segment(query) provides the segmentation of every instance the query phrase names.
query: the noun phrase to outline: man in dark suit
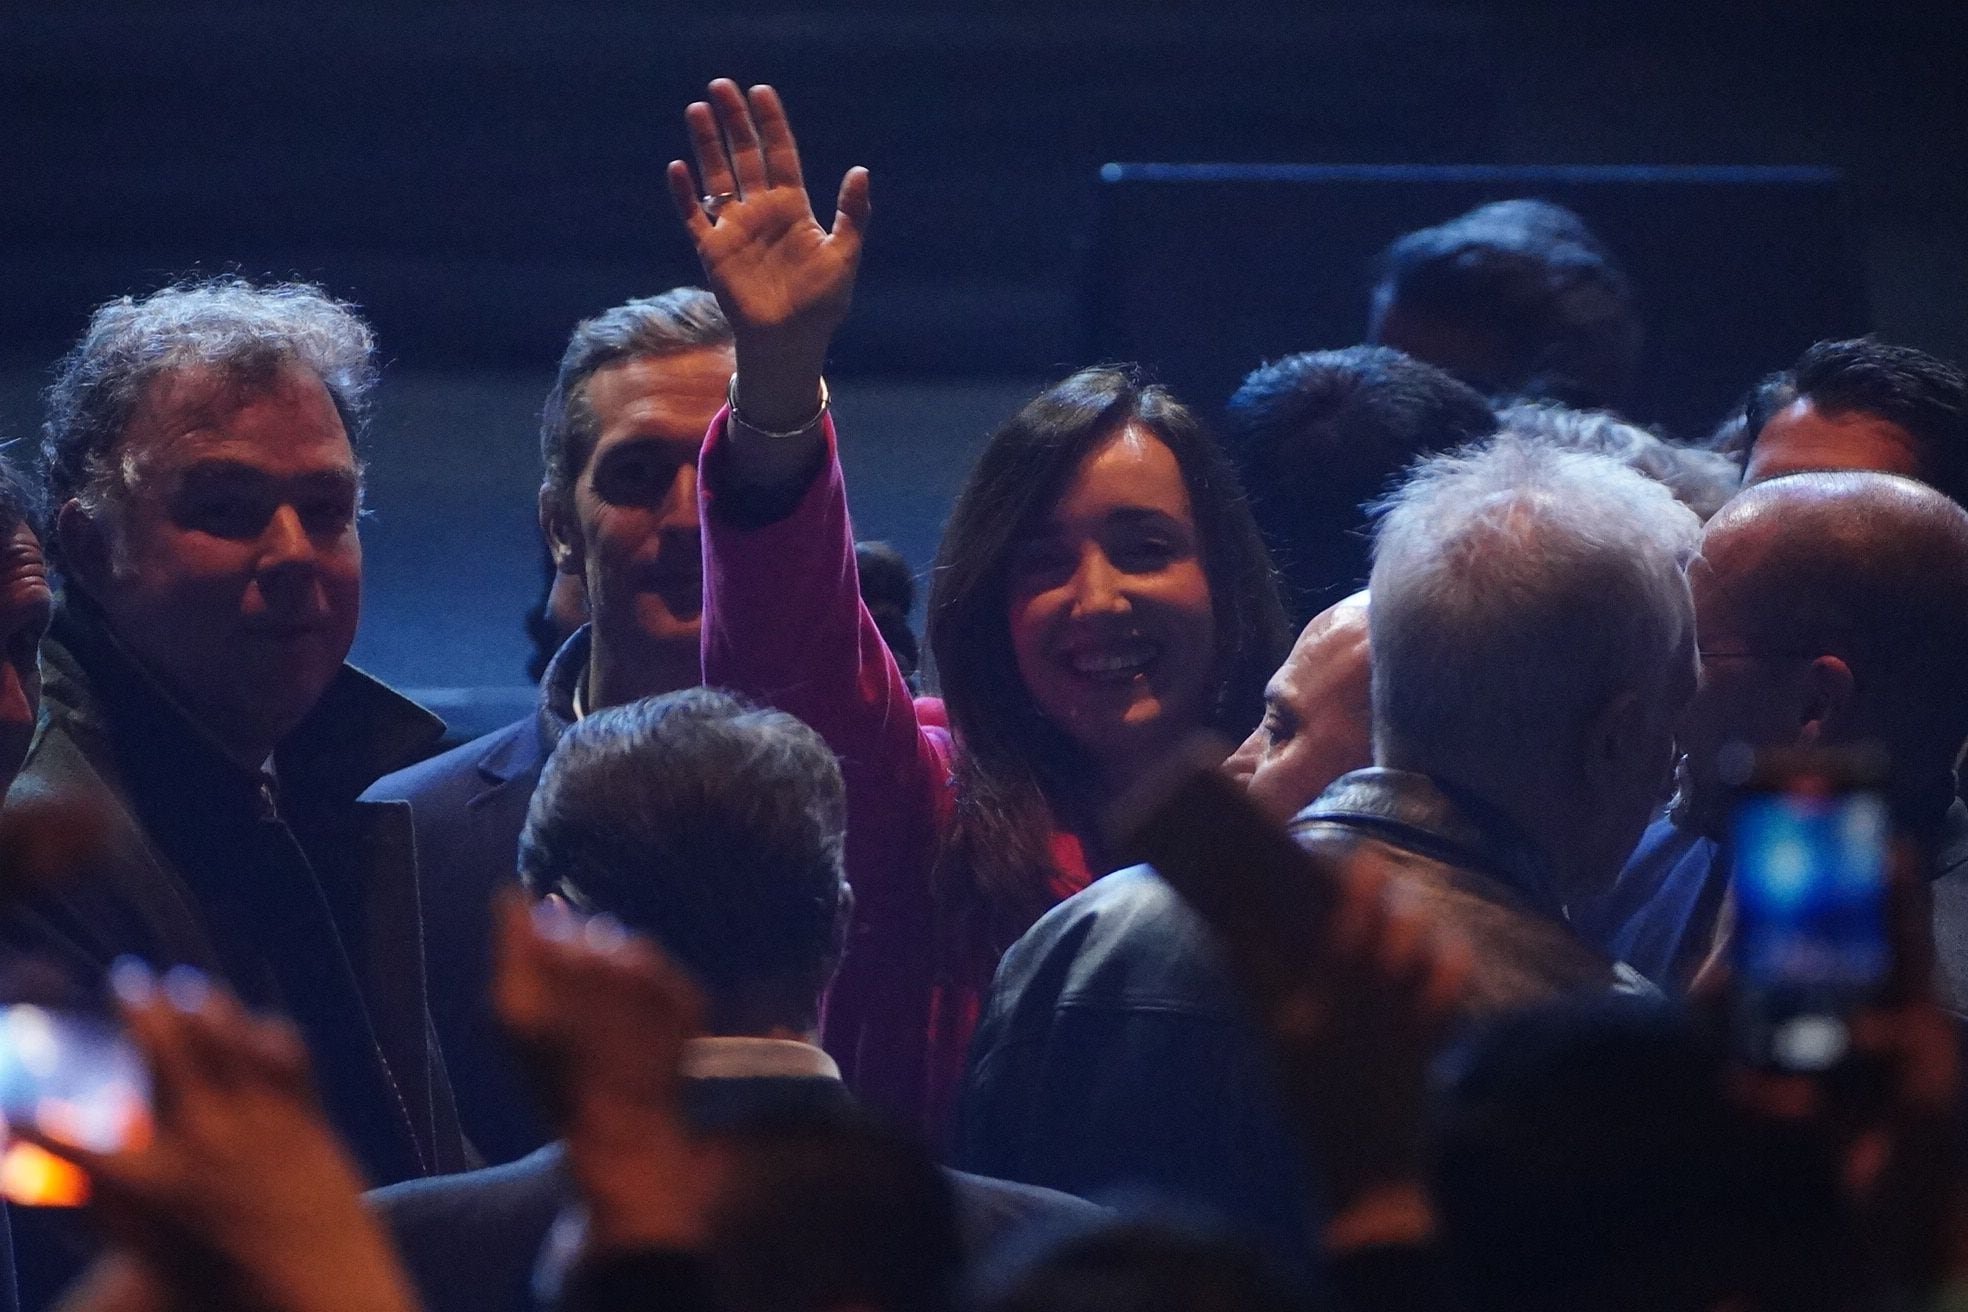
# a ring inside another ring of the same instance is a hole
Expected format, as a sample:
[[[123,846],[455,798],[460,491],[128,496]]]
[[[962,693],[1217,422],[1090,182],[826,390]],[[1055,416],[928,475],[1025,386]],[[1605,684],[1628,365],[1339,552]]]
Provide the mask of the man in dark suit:
[[[557,651],[543,676],[537,710],[513,724],[377,781],[366,798],[411,802],[424,892],[432,1009],[467,1134],[487,1162],[511,1161],[547,1138],[513,1071],[487,1004],[492,894],[514,878],[519,837],[540,770],[562,732],[586,712],[698,684],[701,581],[696,480],[697,454],[734,368],[731,330],[709,292],[683,287],[610,309],[576,327],[543,411],[540,523],[557,571],[583,583],[591,618]]]
[[[565,730],[543,771],[520,842],[520,875],[533,894],[608,916],[653,939],[692,975],[706,996],[705,1037],[689,1041],[682,1058],[689,1108],[701,1124],[726,1124],[766,1109],[833,1116],[853,1106],[833,1061],[816,1043],[822,995],[838,964],[852,900],[841,869],[846,805],[838,764],[815,732],[785,713],[751,707],[724,693],[694,688],[597,712]],[[554,1143],[517,1162],[457,1176],[384,1189],[375,1196],[432,1311],[527,1307],[548,1236],[572,1226],[566,1152]],[[1099,1215],[1091,1205],[1047,1190],[953,1174],[959,1223],[970,1245],[980,1248],[1016,1222],[1039,1216],[1060,1220]],[[555,1267],[557,1245],[544,1253],[546,1271]]]

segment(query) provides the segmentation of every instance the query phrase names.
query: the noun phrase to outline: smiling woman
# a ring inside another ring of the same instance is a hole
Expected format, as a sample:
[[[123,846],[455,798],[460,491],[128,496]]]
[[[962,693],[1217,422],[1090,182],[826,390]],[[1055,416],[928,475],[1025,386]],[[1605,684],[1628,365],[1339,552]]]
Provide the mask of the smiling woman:
[[[1268,559],[1224,455],[1175,399],[1120,369],[1083,370],[1037,397],[992,438],[954,508],[931,583],[928,633],[948,707],[917,703],[857,595],[853,543],[821,366],[852,292],[869,207],[866,171],[846,175],[831,231],[814,220],[791,133],[775,92],[720,81],[686,115],[698,166],[671,165],[671,193],[736,337],[731,404],[713,425],[702,456],[705,682],[765,700],[814,726],[841,758],[848,795],[848,870],[857,905],[843,969],[828,1000],[825,1039],[849,1078],[870,1098],[941,1128],[998,954],[1046,909],[1111,869],[1094,832],[1101,808],[1185,736],[1206,726],[1240,738],[1257,721],[1263,684],[1283,650],[1283,620]]]
[[[1221,452],[1186,409],[1161,388],[1140,386],[1125,371],[1093,368],[1070,377],[1036,398],[992,438],[955,506],[940,549],[929,605],[928,636],[957,738],[955,820],[938,872],[950,950],[986,966],[1048,907],[1109,868],[1091,841],[1099,809],[1189,734],[1206,726],[1240,738],[1259,716],[1262,689],[1283,647],[1283,625],[1268,559]]]

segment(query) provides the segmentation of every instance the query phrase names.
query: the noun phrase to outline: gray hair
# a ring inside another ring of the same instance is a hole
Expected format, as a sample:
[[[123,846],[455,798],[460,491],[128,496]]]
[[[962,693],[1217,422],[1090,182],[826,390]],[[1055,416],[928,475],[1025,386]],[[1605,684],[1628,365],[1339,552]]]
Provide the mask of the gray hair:
[[[42,446],[45,486],[51,511],[76,498],[92,513],[128,486],[129,470],[116,456],[122,436],[150,384],[162,374],[193,368],[212,370],[230,387],[250,390],[269,386],[282,368],[296,364],[315,374],[325,387],[353,442],[360,434],[376,375],[374,333],[352,308],[309,283],[257,285],[235,276],[177,283],[142,298],[123,297],[98,307],[80,341],[59,364],[56,379],[46,392]]]
[[[1693,611],[1685,571],[1699,548],[1700,522],[1664,486],[1605,456],[1561,450],[1540,438],[1507,430],[1492,442],[1424,460],[1381,506],[1375,542],[1370,615],[1377,759],[1394,750],[1416,762],[1462,779],[1516,773],[1519,759],[1568,751],[1578,728],[1623,689],[1665,698],[1674,661],[1692,662]]]
[[[1742,466],[1725,453],[1675,443],[1606,411],[1574,409],[1553,403],[1521,403],[1498,412],[1502,428],[1540,437],[1563,449],[1606,455],[1665,485],[1674,496],[1705,522],[1741,488]]]
[[[727,347],[733,342],[733,331],[711,293],[695,287],[679,287],[652,297],[634,299],[581,322],[573,332],[541,416],[541,448],[546,482],[556,499],[568,496],[597,439],[596,422],[586,396],[585,382],[599,369],[621,360]]]

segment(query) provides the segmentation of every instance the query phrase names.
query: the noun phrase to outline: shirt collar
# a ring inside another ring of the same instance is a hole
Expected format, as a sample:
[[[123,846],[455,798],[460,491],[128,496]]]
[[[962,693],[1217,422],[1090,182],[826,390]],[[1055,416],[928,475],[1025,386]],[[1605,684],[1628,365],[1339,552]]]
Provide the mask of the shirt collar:
[[[1933,876],[1945,874],[1968,864],[1968,806],[1958,799],[1951,804],[1946,812],[1934,844],[1935,856],[1931,872]]]
[[[718,1036],[689,1039],[682,1054],[681,1069],[684,1078],[695,1080],[770,1078],[841,1079],[835,1061],[819,1047],[802,1041],[756,1037]],[[532,1282],[536,1299],[545,1307],[556,1303],[585,1242],[586,1214],[578,1202],[571,1202],[559,1212],[536,1261]],[[556,1144],[556,1165],[564,1161]]]
[[[818,1046],[795,1040],[755,1037],[720,1036],[691,1039],[684,1049],[681,1067],[685,1079],[758,1078],[820,1078],[837,1080],[841,1078],[837,1063]]]
[[[1551,913],[1564,918],[1564,909],[1548,861],[1508,817],[1480,800],[1420,773],[1376,767],[1344,774],[1294,818],[1294,826],[1316,822],[1335,823],[1374,833],[1402,847],[1429,857],[1491,875]]]
[[[295,730],[274,750],[271,769],[242,766],[232,759],[198,718],[189,712],[118,638],[95,602],[79,590],[64,588],[43,650],[44,712],[56,707],[157,768],[183,775],[195,760],[200,780],[215,774],[238,781],[257,794],[275,775],[288,792],[351,801],[379,777],[428,756],[444,732],[443,721],[346,662]]]
[[[586,676],[589,667],[592,641],[592,625],[584,624],[573,632],[551,659],[541,681],[537,718],[540,740],[549,752],[565,730],[580,719],[587,709],[584,705]]]

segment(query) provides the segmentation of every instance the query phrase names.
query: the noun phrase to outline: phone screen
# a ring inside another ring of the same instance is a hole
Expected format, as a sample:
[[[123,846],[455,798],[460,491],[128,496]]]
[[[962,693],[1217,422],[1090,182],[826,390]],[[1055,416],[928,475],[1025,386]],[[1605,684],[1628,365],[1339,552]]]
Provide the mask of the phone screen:
[[[48,1206],[75,1205],[87,1200],[86,1180],[74,1166],[6,1133],[7,1125],[31,1126],[44,1135],[102,1153],[133,1146],[148,1128],[149,1085],[140,1056],[112,1025],[102,1019],[25,1004],[0,1007],[0,1196],[18,1204]]]
[[[1823,1070],[1839,1061],[1850,1047],[1849,1015],[1877,995],[1890,970],[1886,891],[1890,829],[1887,807],[1875,792],[1814,789],[1746,793],[1738,802],[1733,824],[1735,885],[1738,917],[1735,959],[1738,998],[1751,1058],[1762,1064],[1801,1071]]]

